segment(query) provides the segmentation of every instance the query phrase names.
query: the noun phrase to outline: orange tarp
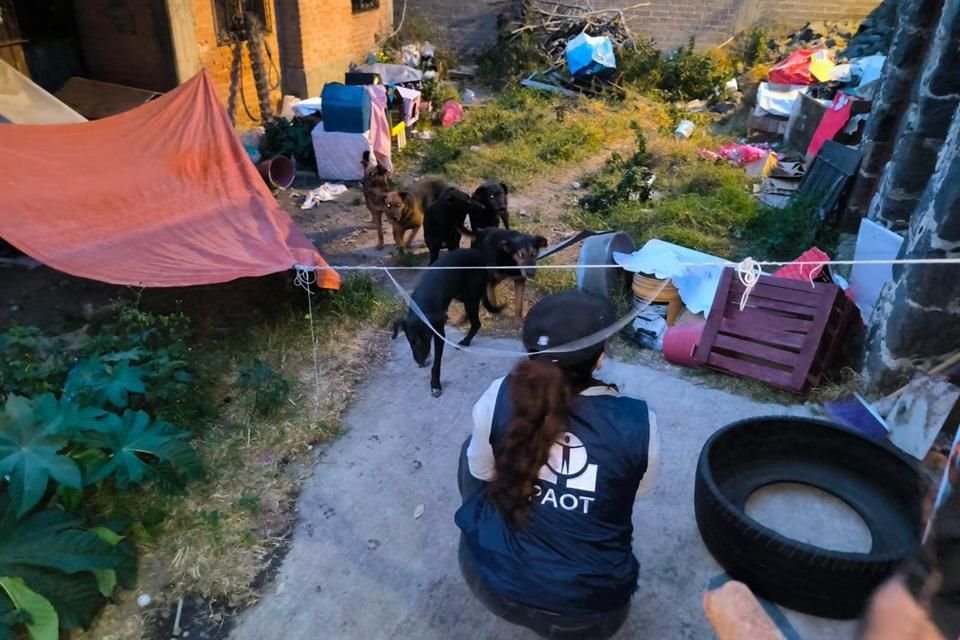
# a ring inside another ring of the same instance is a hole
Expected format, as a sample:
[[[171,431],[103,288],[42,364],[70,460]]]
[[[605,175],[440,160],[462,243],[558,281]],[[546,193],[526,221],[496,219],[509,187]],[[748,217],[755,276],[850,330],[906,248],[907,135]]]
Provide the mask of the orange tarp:
[[[204,71],[187,83],[145,105],[113,117],[80,124],[44,125],[0,124],[0,237],[40,262],[66,273],[114,284],[155,287],[213,284],[289,270],[296,264],[316,267],[319,287],[337,289],[339,276],[328,267],[307,237],[280,208],[241,145]]]

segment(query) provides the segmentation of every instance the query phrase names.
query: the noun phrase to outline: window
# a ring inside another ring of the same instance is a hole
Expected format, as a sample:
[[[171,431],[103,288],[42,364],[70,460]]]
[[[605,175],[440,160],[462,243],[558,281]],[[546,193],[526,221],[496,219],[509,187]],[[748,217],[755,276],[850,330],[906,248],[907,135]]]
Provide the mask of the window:
[[[352,11],[354,14],[379,9],[380,4],[378,0],[352,0]]]
[[[265,32],[271,32],[271,23],[266,0],[213,0],[214,13],[217,35],[217,41],[219,45],[229,44],[238,38],[242,40],[246,39],[246,25],[245,16],[251,14],[262,26]]]

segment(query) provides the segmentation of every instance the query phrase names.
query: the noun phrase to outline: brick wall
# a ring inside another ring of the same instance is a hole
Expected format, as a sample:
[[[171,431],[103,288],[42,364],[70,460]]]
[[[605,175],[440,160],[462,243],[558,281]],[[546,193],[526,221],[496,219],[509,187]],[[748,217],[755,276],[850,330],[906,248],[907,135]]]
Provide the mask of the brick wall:
[[[862,19],[880,4],[880,0],[837,0],[833,2],[803,2],[799,0],[784,0],[779,2],[774,0],[759,0],[760,14],[766,18],[789,25],[801,26],[808,21],[824,20],[857,19]]]
[[[194,19],[200,63],[211,75],[219,95],[225,104],[229,96],[231,67],[234,57],[233,47],[228,45],[218,45],[213,7],[211,0],[194,0]],[[265,61],[271,86],[271,103],[276,110],[281,96],[278,80],[279,69],[277,27],[271,4],[267,1],[268,23],[269,31],[264,39],[273,55],[277,71],[270,65],[269,59],[265,57]],[[242,49],[242,80],[243,96],[254,118],[254,122],[259,121],[260,109],[248,49],[245,43]],[[251,124],[251,120],[244,109],[242,97],[238,97],[236,117],[238,124]]]
[[[661,49],[671,50],[695,37],[699,45],[715,45],[721,43],[740,30],[761,19],[778,21],[792,27],[800,27],[809,20],[858,19],[865,16],[879,4],[879,0],[841,0],[804,2],[799,0],[650,0],[650,6],[628,11],[632,28],[638,33],[655,38]],[[496,14],[509,11],[511,0],[475,0],[469,3],[453,3],[448,0],[408,0],[408,11],[429,17],[441,27],[441,42],[447,46],[464,53],[473,53],[496,42]],[[619,8],[634,2],[619,0],[592,0],[593,8]],[[398,20],[403,1],[397,0],[395,7]]]
[[[177,85],[169,27],[164,0],[75,0],[74,4],[78,33],[87,73],[91,79],[158,91],[167,91]]]
[[[380,8],[353,14],[351,0],[290,0],[285,2],[277,1],[279,28],[281,35],[281,54],[285,75],[285,91],[302,97],[319,95],[325,82],[342,80],[351,62],[362,63],[368,54],[376,49],[376,35],[389,33],[392,27],[393,0],[380,0]]]

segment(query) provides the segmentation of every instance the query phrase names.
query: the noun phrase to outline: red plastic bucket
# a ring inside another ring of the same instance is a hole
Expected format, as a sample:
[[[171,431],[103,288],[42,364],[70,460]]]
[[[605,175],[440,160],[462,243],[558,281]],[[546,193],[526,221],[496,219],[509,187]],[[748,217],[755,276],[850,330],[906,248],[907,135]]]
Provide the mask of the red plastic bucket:
[[[704,328],[705,322],[696,322],[676,325],[668,328],[663,337],[663,354],[667,361],[677,365],[695,368],[700,365],[693,357],[694,350],[700,339]]]
[[[286,189],[292,186],[296,176],[296,166],[293,160],[289,158],[281,156],[277,156],[270,159],[260,162],[257,166],[262,177],[271,188],[280,189]]]

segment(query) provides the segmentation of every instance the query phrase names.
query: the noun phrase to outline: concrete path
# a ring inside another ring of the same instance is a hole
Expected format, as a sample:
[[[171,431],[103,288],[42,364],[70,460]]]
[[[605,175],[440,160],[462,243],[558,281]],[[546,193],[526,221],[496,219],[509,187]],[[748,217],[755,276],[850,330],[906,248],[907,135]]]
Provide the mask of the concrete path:
[[[459,574],[456,558],[457,531],[452,518],[459,504],[456,475],[459,448],[470,431],[471,406],[490,382],[510,369],[512,359],[482,358],[447,349],[443,369],[444,395],[436,400],[429,395],[429,370],[415,367],[405,341],[398,339],[379,373],[368,381],[345,418],[346,434],[321,453],[313,478],[307,483],[299,503],[300,517],[288,557],[261,602],[243,615],[231,637],[237,640],[396,639],[436,640],[469,639],[529,639],[535,635],[497,619],[474,600]],[[641,583],[627,623],[617,638],[673,640],[713,638],[702,611],[703,588],[721,570],[704,548],[696,528],[693,510],[694,469],[702,444],[713,431],[729,422],[749,416],[784,413],[783,407],[761,404],[644,367],[611,362],[604,375],[627,393],[647,399],[658,415],[663,441],[663,468],[656,493],[636,506],[634,547],[641,563]],[[787,615],[804,640],[846,640],[854,637],[854,623],[836,623],[791,613]],[[517,342],[484,338],[482,332],[475,345],[518,350]],[[424,505],[421,518],[414,518],[418,505]]]

